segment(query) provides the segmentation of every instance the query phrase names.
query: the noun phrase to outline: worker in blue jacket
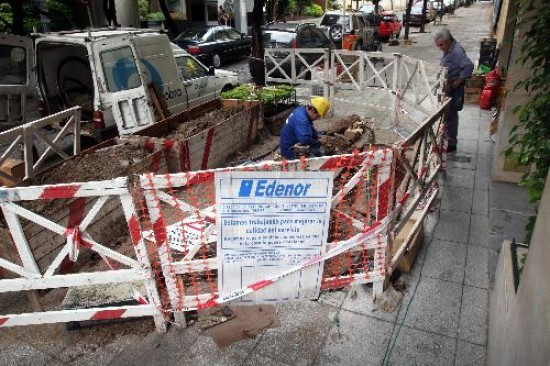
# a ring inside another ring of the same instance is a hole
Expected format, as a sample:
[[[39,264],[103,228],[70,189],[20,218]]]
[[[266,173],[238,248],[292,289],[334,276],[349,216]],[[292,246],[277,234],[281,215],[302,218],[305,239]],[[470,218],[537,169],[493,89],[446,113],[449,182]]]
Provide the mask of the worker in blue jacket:
[[[313,121],[325,117],[330,107],[330,103],[327,97],[315,97],[310,100],[309,105],[297,107],[288,118],[281,132],[280,145],[280,150],[283,157],[289,160],[296,159],[301,155],[299,151],[305,147],[308,151],[308,156],[320,156],[324,155],[324,149],[322,148],[318,137],[319,135],[313,124]]]

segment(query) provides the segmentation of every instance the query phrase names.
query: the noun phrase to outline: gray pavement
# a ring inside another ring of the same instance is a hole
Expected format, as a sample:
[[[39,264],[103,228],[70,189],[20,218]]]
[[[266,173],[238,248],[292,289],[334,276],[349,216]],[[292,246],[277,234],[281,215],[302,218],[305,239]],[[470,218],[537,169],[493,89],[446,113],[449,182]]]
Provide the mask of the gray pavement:
[[[235,343],[220,350],[210,337],[193,325],[186,329],[171,326],[166,334],[157,334],[150,319],[67,332],[63,325],[37,326],[0,330],[0,365],[227,365],[485,365],[490,274],[494,271],[493,262],[503,238],[520,237],[526,216],[533,208],[526,204],[525,193],[515,185],[491,182],[490,174],[493,145],[489,135],[490,112],[480,110],[476,104],[467,104],[460,115],[459,141],[457,153],[449,157],[447,169],[442,174],[442,196],[439,210],[429,215],[425,224],[425,241],[412,271],[401,276],[407,287],[403,301],[394,313],[387,313],[376,309],[372,302],[372,288],[363,286],[323,293],[319,300],[282,303],[277,306],[281,326],[266,331],[256,338]],[[488,22],[492,9],[492,2],[478,2],[467,8],[459,8],[453,17],[443,19],[473,60],[477,60],[480,39],[489,35],[490,26]],[[386,48],[438,64],[440,53],[433,45],[432,34],[411,33],[411,39],[416,43]],[[9,309],[26,303],[25,297],[0,298],[0,314],[8,313]],[[427,32],[434,32],[434,27],[430,25]]]

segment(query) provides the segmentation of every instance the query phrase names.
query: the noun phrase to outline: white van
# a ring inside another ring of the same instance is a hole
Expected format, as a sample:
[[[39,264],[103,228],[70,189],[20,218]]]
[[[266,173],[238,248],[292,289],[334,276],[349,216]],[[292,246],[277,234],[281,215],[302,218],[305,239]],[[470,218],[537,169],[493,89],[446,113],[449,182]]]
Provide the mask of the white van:
[[[0,72],[12,67],[15,79],[0,78],[0,103],[3,99],[1,94],[24,82],[26,87],[16,91],[22,93],[35,85],[45,116],[77,105],[82,107],[82,119],[92,121],[98,139],[103,140],[111,136],[131,134],[156,122],[155,109],[160,99],[170,116],[218,97],[222,90],[229,90],[237,85],[238,77],[236,73],[206,67],[197,60],[170,42],[167,36],[150,30],[129,29],[97,30],[64,32],[35,35],[33,44],[32,39],[3,34],[0,38]],[[2,109],[0,105],[0,119]]]

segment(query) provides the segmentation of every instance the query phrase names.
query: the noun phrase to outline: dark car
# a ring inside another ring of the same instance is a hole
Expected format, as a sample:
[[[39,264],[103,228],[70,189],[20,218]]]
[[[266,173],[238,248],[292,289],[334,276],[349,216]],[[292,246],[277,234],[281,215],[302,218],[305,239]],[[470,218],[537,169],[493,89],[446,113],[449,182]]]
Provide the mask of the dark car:
[[[251,50],[252,38],[243,34],[228,26],[220,26],[208,27],[195,27],[187,28],[176,37],[172,42],[176,44],[197,58],[203,63],[208,66],[220,67],[221,63],[231,59],[249,55]]]
[[[334,48],[333,44],[323,32],[314,23],[305,23],[296,25],[284,24],[277,24],[268,26],[262,31],[263,35],[264,49],[275,48]],[[289,55],[285,52],[281,52],[273,55],[273,57],[280,66],[289,77],[291,76],[292,63],[289,59],[281,65],[282,60]],[[310,65],[322,55],[316,53],[302,55],[309,65]],[[297,75],[305,70],[307,67],[296,58],[295,66]],[[273,62],[267,56],[266,61],[266,70],[271,70],[274,66]],[[268,76],[273,77],[283,77],[282,73],[277,69]],[[251,76],[255,77],[251,63],[249,61]],[[305,79],[312,78],[309,72],[305,74]]]

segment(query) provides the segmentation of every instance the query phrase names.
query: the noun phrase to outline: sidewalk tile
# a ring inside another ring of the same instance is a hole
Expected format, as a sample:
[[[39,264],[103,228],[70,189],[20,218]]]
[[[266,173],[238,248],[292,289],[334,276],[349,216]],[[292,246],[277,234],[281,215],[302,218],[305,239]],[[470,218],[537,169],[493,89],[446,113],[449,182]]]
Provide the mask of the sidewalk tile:
[[[447,154],[447,170],[464,169],[475,170],[476,156],[472,155],[466,152],[461,151],[460,146],[456,153],[451,154]]]
[[[304,300],[300,301],[284,302],[276,305],[278,313],[280,317],[281,326],[267,330],[257,345],[257,352],[276,361],[289,363],[295,365],[303,362],[310,363],[316,358],[322,346],[327,333],[333,324],[333,319],[336,313],[335,309],[330,306],[325,306],[311,301]],[[305,340],[299,343],[295,340]],[[292,337],[288,337],[291,333]]]
[[[486,347],[461,341],[458,341],[454,366],[480,366],[485,365]]]
[[[449,187],[445,186],[443,189],[443,193],[442,197],[441,208],[448,210],[461,212],[470,213],[472,208],[473,189],[463,188]]]
[[[14,343],[1,350],[0,355],[0,365],[7,366],[40,366],[45,364],[52,359],[52,355],[48,355],[29,345],[24,343],[18,342],[19,343]]]
[[[529,214],[536,214],[535,205],[529,204],[526,187],[525,188],[513,183],[499,182],[494,181],[491,186],[490,199],[492,209],[498,209]]]
[[[415,295],[410,304],[408,310],[403,305],[399,315],[404,325],[431,332],[452,337],[456,337],[459,323],[461,296],[462,296],[462,286],[453,282],[440,280],[422,276]],[[414,291],[413,287],[410,291]]]
[[[511,211],[495,209],[490,209],[490,232],[503,234],[509,237],[511,241],[513,239],[520,243],[524,242],[526,230],[525,229],[530,215]]]
[[[467,188],[471,189],[474,185],[474,179],[476,171],[468,169],[452,168],[448,168],[443,174],[443,180],[445,187],[456,187]]]
[[[486,289],[489,287],[488,267],[489,263],[489,250],[487,247],[475,246],[469,246],[468,250],[465,274],[465,280],[464,284],[470,286]]]
[[[478,141],[475,139],[470,140],[468,139],[461,139],[458,144],[457,147],[457,154],[462,155],[466,155],[473,156],[472,160],[475,167],[475,157],[478,152]]]
[[[470,214],[459,212],[441,209],[438,223],[434,233],[434,238],[463,243],[467,243],[470,229]]]
[[[382,320],[395,322],[396,320],[398,311],[391,312],[387,312],[377,309],[377,306],[373,303],[372,286],[359,285],[350,287],[350,288],[341,308],[344,310],[354,311],[354,312],[378,319]]]
[[[422,271],[422,275],[429,277],[462,284],[464,277],[464,269],[466,261],[466,252],[467,246],[463,244],[439,240],[434,240],[430,246]]]
[[[151,366],[177,364],[178,359],[186,359],[189,365],[191,359],[189,351],[196,344],[200,344],[200,342],[196,343],[199,336],[199,331],[198,326],[194,326],[186,328],[182,328],[175,326],[170,326],[166,334],[160,334],[153,331],[142,338],[141,342],[136,342],[123,349],[121,352],[114,356],[110,366],[120,366],[137,365],[143,362],[143,354],[147,355],[147,364]],[[213,348],[208,354],[216,353]]]
[[[471,216],[470,233],[468,243],[474,245],[479,245],[487,247],[489,240],[489,217],[485,214],[476,214]]]
[[[385,357],[390,361],[386,364],[400,366],[405,365],[410,366],[417,365],[446,366],[452,365],[455,351],[455,339],[410,328],[405,325],[399,329],[396,342],[394,347],[388,349],[389,354]]]
[[[489,191],[485,190],[474,190],[473,193],[473,198],[472,213],[477,214],[487,215],[488,213],[489,207],[488,209],[489,203]]]
[[[342,304],[346,298],[350,290],[350,289],[346,288],[338,290],[330,291],[325,291],[321,292],[320,297],[319,295],[318,303],[325,305],[333,306],[339,308]]]
[[[488,141],[480,140],[477,152],[478,150],[478,155],[483,156],[492,156],[493,154],[493,150],[495,149],[495,145],[492,141]]]
[[[246,361],[242,366],[259,366],[257,365],[266,366],[291,366],[291,364],[286,363],[270,359],[270,358],[260,355],[256,353],[253,353]]]
[[[481,289],[468,286],[464,286],[459,329],[459,339],[472,343],[482,345],[486,345],[487,335],[487,324],[488,302],[488,289]]]
[[[57,358],[56,357],[52,357],[46,364],[45,366],[63,366],[68,365]]]
[[[393,323],[383,321],[346,311],[341,311],[338,316],[338,322],[333,325],[329,333],[324,346],[321,350],[317,364],[322,365],[381,365],[382,363],[385,351],[389,343],[394,327]]]

